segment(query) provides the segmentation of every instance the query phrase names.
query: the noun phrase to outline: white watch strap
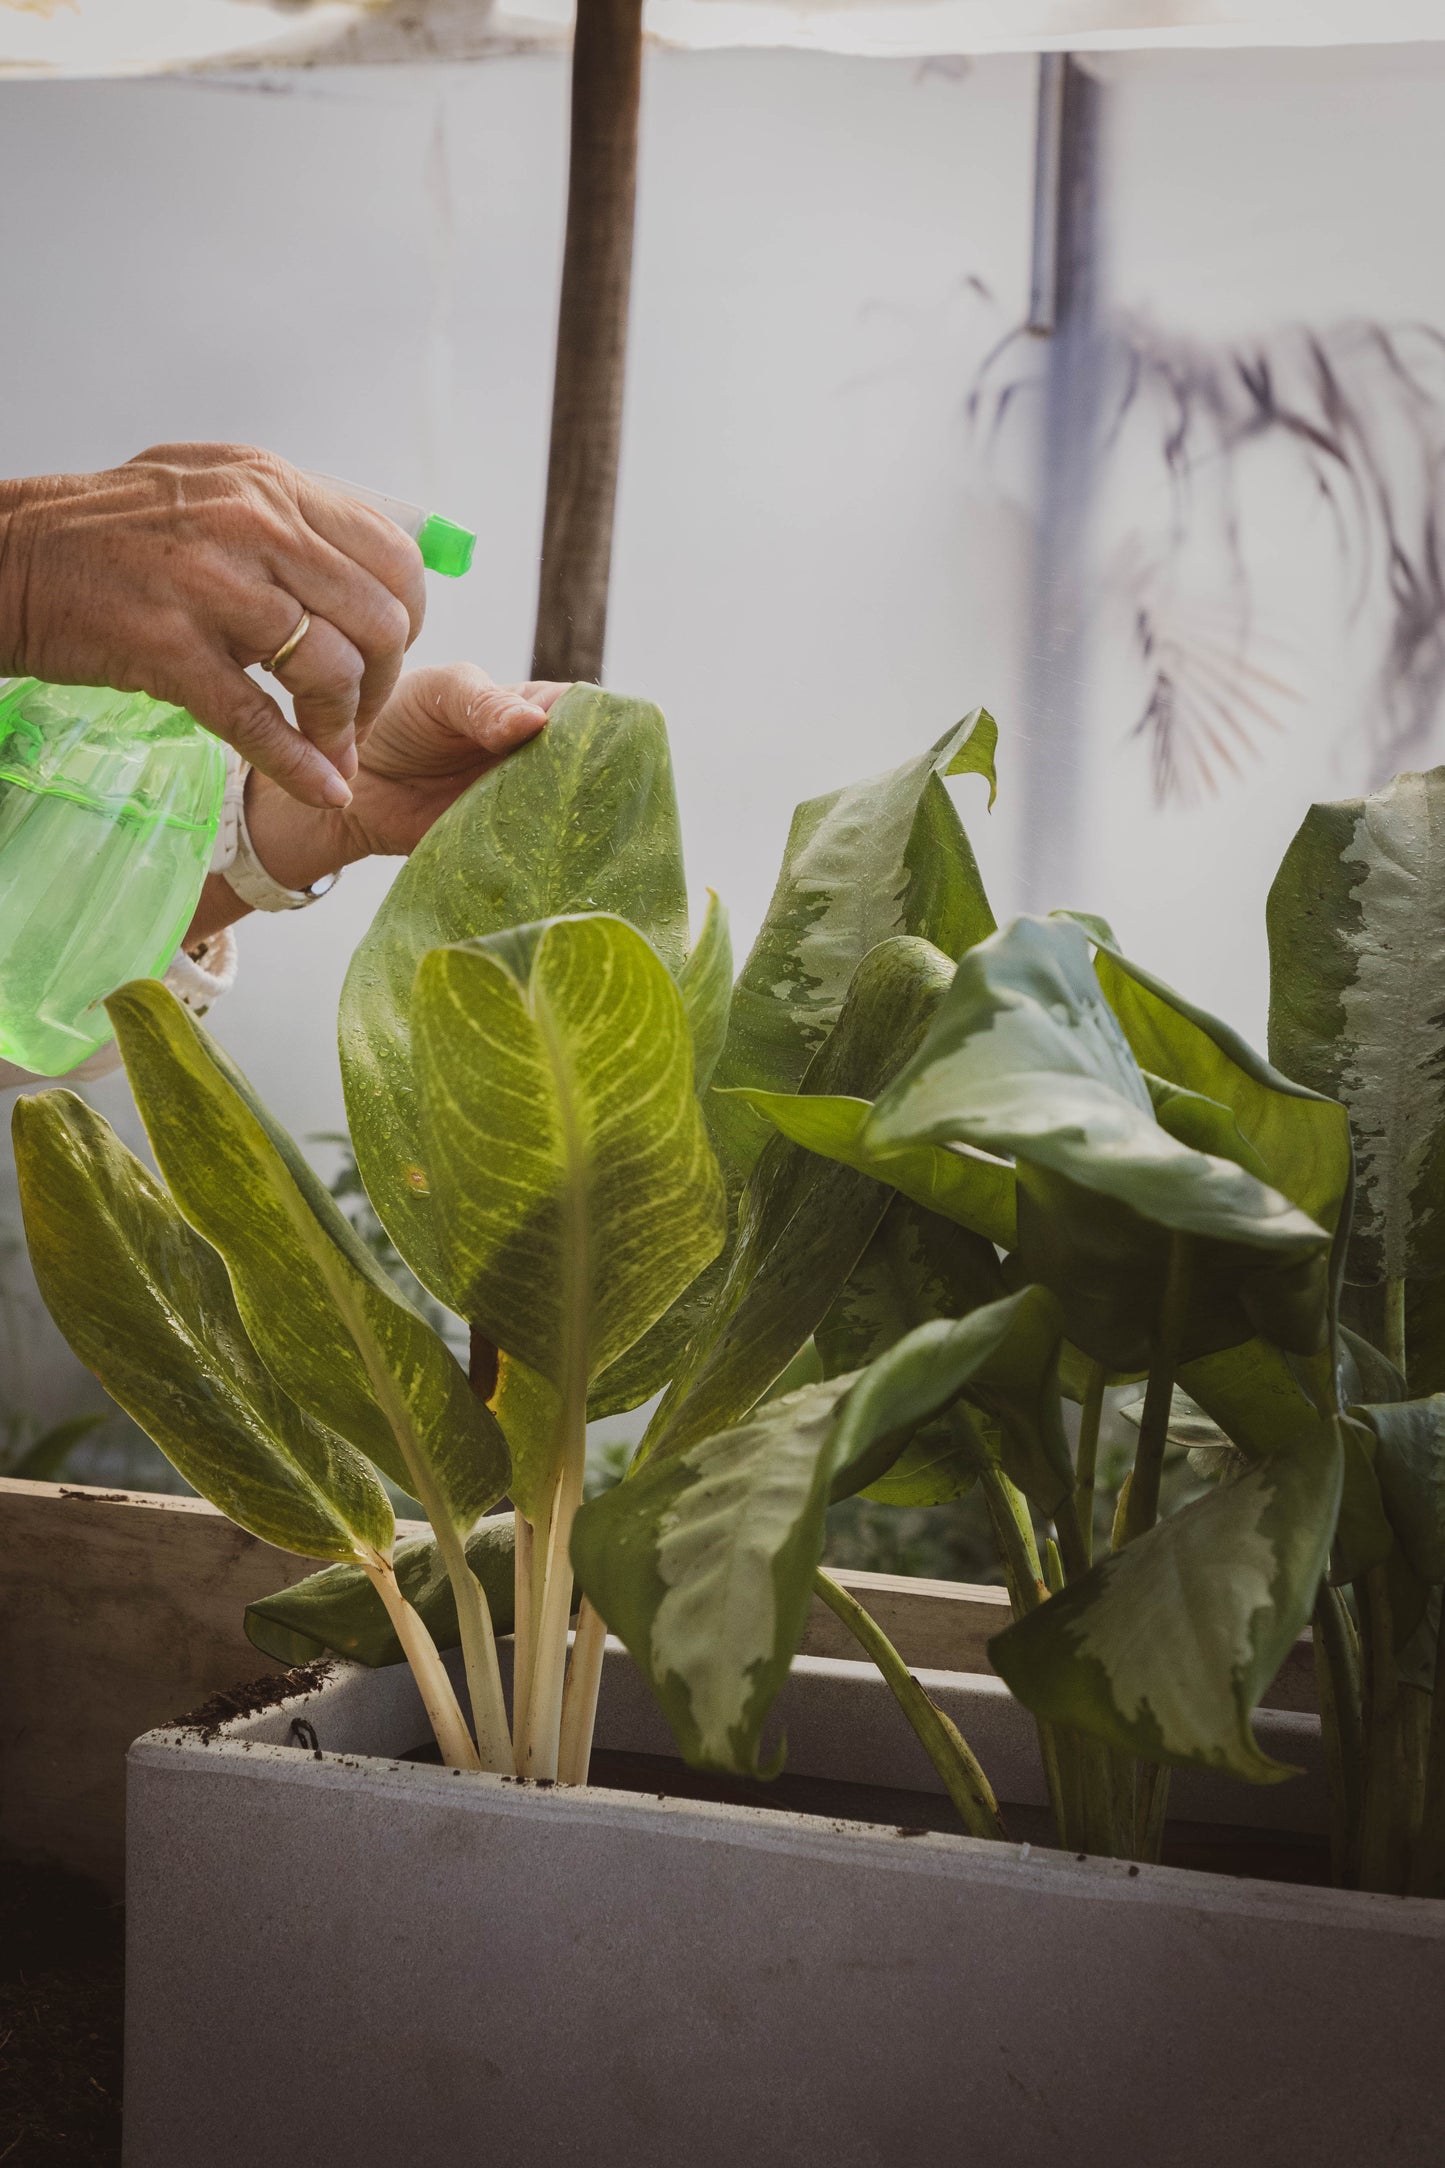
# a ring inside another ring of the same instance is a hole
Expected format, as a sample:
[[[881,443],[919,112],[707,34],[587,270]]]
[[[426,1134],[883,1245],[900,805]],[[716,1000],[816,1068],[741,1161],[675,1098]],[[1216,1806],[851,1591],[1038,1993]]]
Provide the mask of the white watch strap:
[[[341,876],[339,872],[323,876],[310,888],[298,891],[285,888],[270,875],[257,856],[249,834],[245,808],[245,786],[251,769],[228,748],[228,769],[226,789],[211,870],[222,874],[239,899],[256,911],[273,912],[301,909],[319,900],[333,889]]]

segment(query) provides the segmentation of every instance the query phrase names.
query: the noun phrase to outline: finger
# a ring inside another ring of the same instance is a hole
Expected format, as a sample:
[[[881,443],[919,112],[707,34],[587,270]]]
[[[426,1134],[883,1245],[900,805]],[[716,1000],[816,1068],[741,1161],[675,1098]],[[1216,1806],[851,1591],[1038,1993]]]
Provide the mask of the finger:
[[[408,612],[410,628],[407,645],[412,644],[422,628],[426,607],[425,573],[419,547],[401,528],[378,512],[303,475],[299,477],[299,502],[308,526],[342,554],[366,570],[398,599]]]
[[[404,606],[379,580],[308,529],[301,540],[273,570],[276,583],[301,601],[309,611],[333,625],[360,653],[364,662],[356,716],[357,739],[362,738],[390,696],[400,675],[410,631],[410,619]]]
[[[351,790],[329,760],[298,730],[290,726],[276,703],[236,663],[217,658],[213,666],[200,672],[187,690],[186,704],[196,718],[231,745],[262,774],[267,775],[301,803],[327,809],[346,807],[351,801]]]
[[[330,575],[337,583],[336,593],[324,588],[315,596],[323,612],[353,640],[366,661],[358,713],[358,735],[365,734],[396,686],[405,652],[421,629],[426,607],[425,574],[418,545],[389,519],[304,475],[298,477],[298,498],[305,521],[327,554]]]
[[[571,682],[541,681],[528,681],[510,689],[526,701],[535,703],[547,714],[562,695],[571,689]]]
[[[313,615],[307,630],[297,647],[274,675],[293,697],[297,728],[349,779],[358,770],[355,724],[364,669],[363,657],[351,642],[333,625]]]
[[[546,710],[517,687],[498,687],[484,670],[468,663],[419,671],[406,681],[405,688],[427,713],[468,742],[486,752],[498,754],[511,750],[539,732],[545,724]]]

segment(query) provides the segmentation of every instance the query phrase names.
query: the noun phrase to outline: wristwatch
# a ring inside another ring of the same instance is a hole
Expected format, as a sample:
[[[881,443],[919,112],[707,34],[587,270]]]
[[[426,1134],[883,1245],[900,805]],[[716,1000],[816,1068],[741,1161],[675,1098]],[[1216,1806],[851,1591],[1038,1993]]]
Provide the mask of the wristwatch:
[[[219,829],[210,870],[222,874],[239,899],[253,909],[267,913],[303,909],[332,891],[341,877],[339,871],[323,875],[307,889],[287,889],[270,875],[256,854],[246,822],[245,789],[251,766],[227,747],[227,780]]]

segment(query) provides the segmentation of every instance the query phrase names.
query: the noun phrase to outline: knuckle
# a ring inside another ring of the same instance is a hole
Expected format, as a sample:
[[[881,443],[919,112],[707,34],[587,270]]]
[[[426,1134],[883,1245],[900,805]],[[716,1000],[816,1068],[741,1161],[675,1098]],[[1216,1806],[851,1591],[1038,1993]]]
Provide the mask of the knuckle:
[[[357,644],[364,653],[380,656],[389,656],[404,650],[411,633],[410,616],[403,604],[393,595],[376,597],[368,606],[358,630]]]

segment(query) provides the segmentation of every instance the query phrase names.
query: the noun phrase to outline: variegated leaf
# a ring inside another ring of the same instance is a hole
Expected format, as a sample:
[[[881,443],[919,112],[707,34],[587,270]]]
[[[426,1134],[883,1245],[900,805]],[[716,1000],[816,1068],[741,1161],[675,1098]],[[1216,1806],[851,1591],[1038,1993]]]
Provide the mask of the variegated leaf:
[[[1363,1282],[1445,1272],[1445,767],[1424,773],[1401,775],[1374,797],[1313,806],[1288,849],[1271,890],[1267,915],[1271,957],[1270,1049],[1272,1060],[1298,1082],[1343,1102],[1349,1112],[1356,1153],[1355,1205],[1347,1275]]]

